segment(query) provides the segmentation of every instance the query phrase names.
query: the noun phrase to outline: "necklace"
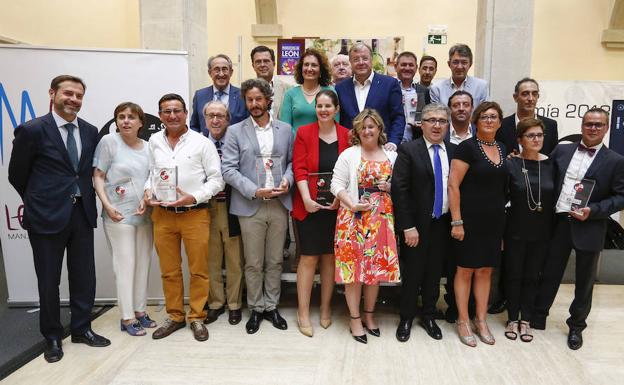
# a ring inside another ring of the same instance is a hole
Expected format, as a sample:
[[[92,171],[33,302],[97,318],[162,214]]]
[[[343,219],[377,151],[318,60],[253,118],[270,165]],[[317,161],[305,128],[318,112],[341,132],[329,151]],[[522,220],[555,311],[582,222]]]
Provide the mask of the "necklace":
[[[504,160],[501,149],[497,144],[495,140],[492,145],[487,143],[489,142],[484,142],[476,137],[479,149],[486,161],[496,168],[500,168],[504,164]],[[489,146],[496,146],[499,154],[499,162],[500,163],[496,164],[488,157],[483,148],[482,143]]]
[[[319,84],[313,91],[309,92],[308,93],[302,85],[302,92],[307,96],[315,96],[320,90],[321,86]]]
[[[538,165],[538,189],[537,200],[535,200],[531,186],[527,168],[526,167],[524,158],[522,158],[522,171],[524,178],[526,189],[527,201],[527,205],[530,211],[542,212],[543,209],[541,203],[541,161],[537,159]]]
[[[488,146],[495,146],[496,144],[496,140],[489,142],[482,140],[477,137],[477,140],[480,144]]]

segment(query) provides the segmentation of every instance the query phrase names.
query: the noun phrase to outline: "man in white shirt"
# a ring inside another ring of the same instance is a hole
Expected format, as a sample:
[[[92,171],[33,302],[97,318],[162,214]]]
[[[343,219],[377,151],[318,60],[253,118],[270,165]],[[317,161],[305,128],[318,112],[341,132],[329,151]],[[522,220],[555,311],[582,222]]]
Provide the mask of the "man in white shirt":
[[[241,90],[246,106],[250,113],[250,117],[228,128],[223,153],[223,176],[227,184],[232,186],[230,213],[239,216],[243,244],[248,306],[251,312],[246,328],[248,334],[256,333],[263,318],[272,322],[273,326],[281,330],[287,329],[287,322],[280,315],[277,308],[281,291],[281,278],[283,258],[283,249],[287,228],[288,211],[292,209],[290,189],[294,182],[292,167],[292,149],[294,140],[290,125],[272,118],[268,111],[271,100],[271,87],[264,79],[251,79],[242,83]]]
[[[448,101],[448,105],[451,111],[451,124],[447,134],[447,140],[454,144],[458,145],[463,141],[468,139],[474,136],[475,130],[470,121],[471,119],[473,108],[473,102],[472,95],[465,91],[459,90],[452,94]]]
[[[272,117],[279,117],[280,109],[285,93],[292,86],[274,75],[275,67],[275,53],[272,49],[263,45],[260,45],[251,50],[251,57],[252,65],[257,77],[266,80],[270,84],[273,94],[270,110]],[[238,122],[232,122],[233,124]]]
[[[187,112],[186,105],[182,97],[176,94],[165,94],[159,101],[159,117],[166,128],[151,136],[149,142],[149,152],[150,174],[145,186],[145,199],[150,206],[155,206],[152,214],[155,247],[159,257],[166,309],[169,317],[164,324],[152,334],[153,339],[161,339],[186,326],[186,313],[184,309],[184,287],[183,283],[181,246],[183,241],[187,257],[190,276],[189,297],[190,310],[188,317],[195,339],[199,341],[208,340],[208,331],[203,323],[206,315],[204,308],[208,297],[209,281],[208,256],[210,228],[209,200],[224,188],[225,184],[221,176],[220,161],[216,148],[206,137],[186,127]],[[176,194],[169,200],[162,196],[162,182],[156,185],[155,180],[175,178]],[[168,173],[174,167],[176,176]]]
[[[400,84],[403,98],[403,104],[406,123],[405,130],[403,135],[402,142],[408,142],[422,135],[421,124],[421,112],[424,106],[430,103],[430,97],[428,88],[414,82],[414,78],[418,69],[418,64],[416,55],[409,51],[404,51],[396,58],[396,64],[397,78]]]

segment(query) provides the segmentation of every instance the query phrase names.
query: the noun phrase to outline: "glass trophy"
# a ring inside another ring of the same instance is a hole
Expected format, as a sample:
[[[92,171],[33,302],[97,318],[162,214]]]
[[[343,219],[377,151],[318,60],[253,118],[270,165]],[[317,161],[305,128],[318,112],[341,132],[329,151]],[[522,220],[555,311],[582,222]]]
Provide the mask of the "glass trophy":
[[[256,162],[257,184],[260,188],[269,188],[274,189],[279,187],[282,179],[282,174],[280,156],[278,155],[271,154],[269,155],[256,155]]]
[[[106,184],[105,189],[106,194],[110,202],[124,217],[128,217],[134,215],[140,206],[140,199],[133,182],[131,178],[125,178],[113,183]]]
[[[177,200],[177,194],[176,190],[177,184],[177,166],[172,167],[157,167],[153,168],[151,177],[152,189],[153,194],[156,200],[163,202],[172,202]]]
[[[596,183],[594,179],[584,179],[574,184],[575,195],[571,201],[571,211],[580,211],[582,208],[587,207],[588,202],[590,198]]]
[[[316,202],[324,206],[331,206],[334,200],[334,197],[330,190],[331,181],[333,173],[331,172],[327,172],[323,173],[312,173],[308,174],[308,184],[310,185],[314,184],[317,188]]]

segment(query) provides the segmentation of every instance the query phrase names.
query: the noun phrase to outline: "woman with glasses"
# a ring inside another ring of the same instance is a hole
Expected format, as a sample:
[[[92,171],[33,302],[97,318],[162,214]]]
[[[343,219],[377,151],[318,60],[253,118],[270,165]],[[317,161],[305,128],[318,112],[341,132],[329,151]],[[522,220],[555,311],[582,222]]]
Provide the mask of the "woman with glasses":
[[[510,203],[507,213],[507,223],[504,246],[505,250],[504,274],[507,301],[508,319],[504,335],[509,339],[515,340],[519,337],[522,342],[531,342],[533,338],[529,322],[531,318],[538,287],[538,278],[548,252],[549,243],[552,230],[555,194],[554,187],[554,167],[551,161],[546,155],[540,154],[544,141],[544,124],[540,119],[529,118],[519,121],[516,130],[517,140],[521,150],[520,156],[507,159],[506,166],[509,177],[508,184]]]
[[[500,106],[495,102],[483,102],[474,111],[472,121],[477,128],[476,136],[463,142],[457,147],[452,161],[448,184],[449,207],[451,214],[451,235],[454,241],[457,269],[454,282],[455,296],[458,310],[457,329],[461,342],[474,348],[477,342],[469,322],[468,305],[471,283],[476,305],[476,316],[474,322],[479,339],[486,344],[492,345],[496,342],[486,323],[486,318],[492,270],[499,264],[505,221],[506,187],[507,177],[504,146],[495,140],[495,135],[501,124],[502,112]]]

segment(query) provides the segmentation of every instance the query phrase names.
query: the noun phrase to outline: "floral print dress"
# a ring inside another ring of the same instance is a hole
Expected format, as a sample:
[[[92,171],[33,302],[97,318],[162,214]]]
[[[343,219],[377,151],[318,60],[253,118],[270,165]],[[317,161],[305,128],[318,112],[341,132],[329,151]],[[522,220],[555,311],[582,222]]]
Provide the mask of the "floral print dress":
[[[373,188],[368,199],[374,207],[369,211],[355,213],[346,208],[341,206],[338,211],[335,240],[334,244],[336,260],[336,283],[350,283],[357,282],[369,285],[375,285],[381,282],[400,282],[399,266],[394,226],[393,208],[390,194],[383,192],[376,191],[376,184],[383,180],[389,180],[392,173],[392,165],[389,160],[381,161],[371,161],[362,159],[358,169],[358,186],[360,191],[364,188]]]

